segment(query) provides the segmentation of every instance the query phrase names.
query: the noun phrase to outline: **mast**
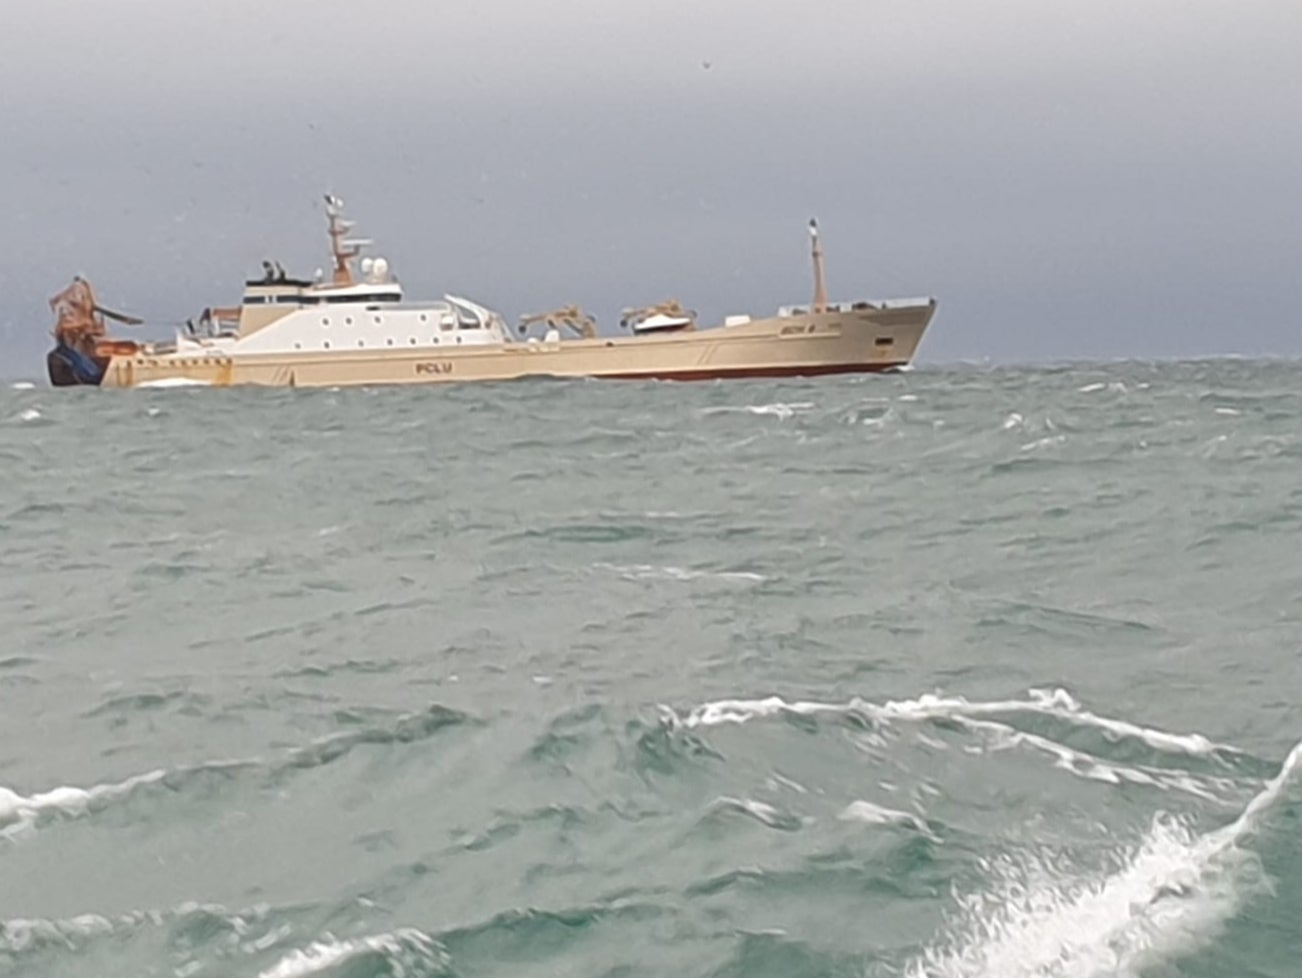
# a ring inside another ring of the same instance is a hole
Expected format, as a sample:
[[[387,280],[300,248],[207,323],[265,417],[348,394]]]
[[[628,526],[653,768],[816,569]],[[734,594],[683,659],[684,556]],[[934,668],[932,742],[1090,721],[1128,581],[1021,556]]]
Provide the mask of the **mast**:
[[[823,263],[823,253],[816,219],[811,218],[809,225],[809,230],[812,240],[812,254],[814,277],[814,295],[811,312],[818,313],[826,312],[827,302]]]
[[[334,263],[333,280],[334,285],[346,286],[354,284],[354,279],[349,262],[360,253],[360,244],[346,241],[345,236],[354,224],[341,218],[343,201],[332,194],[326,194],[325,199],[329,225],[328,232],[331,239],[331,250]]]

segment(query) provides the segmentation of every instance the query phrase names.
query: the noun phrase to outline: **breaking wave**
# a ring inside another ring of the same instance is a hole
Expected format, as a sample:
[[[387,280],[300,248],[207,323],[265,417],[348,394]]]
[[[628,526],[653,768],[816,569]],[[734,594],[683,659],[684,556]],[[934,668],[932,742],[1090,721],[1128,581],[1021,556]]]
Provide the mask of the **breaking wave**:
[[[329,973],[338,973],[337,969],[347,965],[349,974],[384,974],[409,978],[428,978],[451,973],[450,961],[446,952],[436,940],[419,930],[408,928],[391,933],[352,939],[339,940],[329,937],[289,953],[273,966],[259,974],[258,978],[302,978]]]
[[[13,838],[31,830],[43,821],[60,818],[76,818],[87,814],[116,800],[124,798],[143,786],[158,783],[166,777],[166,771],[157,770],[116,783],[99,785],[87,789],[68,786],[61,786],[45,792],[24,796],[0,785],[0,838]]]
[[[1057,768],[1084,779],[1117,785],[1132,784],[1179,792],[1214,801],[1235,793],[1241,778],[1262,776],[1262,762],[1230,746],[1213,742],[1201,734],[1180,734],[1098,715],[1086,710],[1063,689],[1030,691],[1027,698],[981,702],[930,693],[913,699],[876,703],[859,698],[842,703],[790,701],[775,696],[759,699],[724,699],[701,704],[682,716],[662,704],[661,716],[670,727],[690,730],[776,718],[798,719],[813,722],[826,717],[882,731],[894,725],[931,723],[966,732],[977,741],[965,743],[964,749],[977,755],[1022,747],[1050,757]],[[1040,730],[1024,720],[1051,721],[1052,728]],[[1130,763],[1112,757],[1118,753],[1130,755]],[[1173,764],[1172,757],[1187,763]]]
[[[1246,844],[1286,794],[1302,767],[1301,742],[1291,752],[1278,773],[1249,803],[1231,825],[1199,835],[1181,820],[1159,813],[1145,837],[1106,873],[1071,872],[1052,854],[1039,852],[1005,855],[983,860],[990,888],[963,897],[948,934],[926,949],[905,970],[905,978],[1104,978],[1131,978],[1156,965],[1191,953],[1211,941],[1245,901],[1271,888],[1258,855]]]

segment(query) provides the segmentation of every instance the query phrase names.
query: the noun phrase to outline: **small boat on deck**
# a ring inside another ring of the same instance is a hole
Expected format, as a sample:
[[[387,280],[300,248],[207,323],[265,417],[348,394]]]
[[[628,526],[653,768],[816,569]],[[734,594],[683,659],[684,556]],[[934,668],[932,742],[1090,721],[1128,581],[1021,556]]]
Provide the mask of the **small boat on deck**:
[[[771,317],[727,316],[719,326],[700,328],[696,315],[675,300],[623,311],[624,335],[599,335],[595,321],[575,305],[521,318],[517,337],[497,312],[454,294],[432,302],[408,302],[385,257],[361,256],[368,242],[347,237],[353,223],[342,218],[342,200],[325,196],[332,265],[329,279],[319,272],[312,280],[289,278],[277,262],[263,262],[263,277],[247,281],[239,306],[206,308],[167,342],[138,341],[109,335],[105,319],[138,326],[141,320],[101,307],[89,282],[80,277],[49,301],[55,316],[55,346],[46,357],[49,379],[56,386],[90,385],[107,387],[256,385],[301,387],[507,380],[533,376],[687,380],[877,372],[909,365],[937,306],[934,299],[827,302],[818,225],[810,221],[815,286],[812,304],[781,308]],[[526,335],[534,324],[543,326],[542,336]]]

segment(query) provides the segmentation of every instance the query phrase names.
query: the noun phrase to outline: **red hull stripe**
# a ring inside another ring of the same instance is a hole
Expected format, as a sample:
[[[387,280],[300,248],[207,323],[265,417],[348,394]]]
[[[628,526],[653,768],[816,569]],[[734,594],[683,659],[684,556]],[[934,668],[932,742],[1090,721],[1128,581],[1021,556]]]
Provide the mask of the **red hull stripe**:
[[[908,361],[878,362],[868,363],[842,363],[834,364],[749,367],[616,373],[595,375],[602,379],[698,381],[719,379],[750,378],[803,377],[853,373],[880,372],[905,366]]]

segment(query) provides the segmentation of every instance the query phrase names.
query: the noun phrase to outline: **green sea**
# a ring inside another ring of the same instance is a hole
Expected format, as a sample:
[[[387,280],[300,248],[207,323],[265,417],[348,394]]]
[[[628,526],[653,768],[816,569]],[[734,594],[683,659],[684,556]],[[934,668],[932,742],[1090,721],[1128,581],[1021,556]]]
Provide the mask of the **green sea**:
[[[679,384],[538,381],[415,389],[54,391],[41,380],[0,386],[0,977],[237,978],[678,978],[1296,978],[1302,962],[1302,363],[1208,360],[1015,367],[958,366],[846,379]]]

